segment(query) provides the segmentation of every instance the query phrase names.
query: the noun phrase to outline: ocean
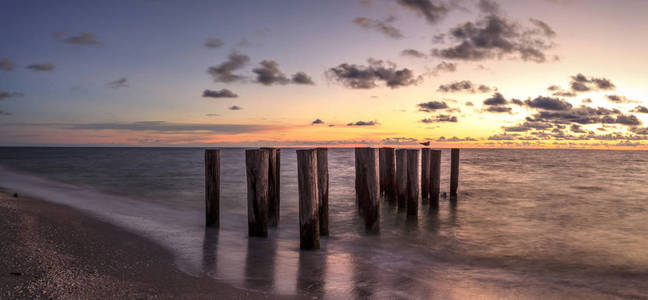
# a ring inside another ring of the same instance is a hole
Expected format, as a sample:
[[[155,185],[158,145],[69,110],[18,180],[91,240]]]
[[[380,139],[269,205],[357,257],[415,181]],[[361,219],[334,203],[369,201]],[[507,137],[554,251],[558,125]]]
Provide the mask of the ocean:
[[[221,228],[217,230],[204,228],[204,150],[197,148],[68,148],[0,147],[0,186],[18,193],[68,205],[156,241],[173,253],[178,269],[192,275],[206,275],[240,288],[282,295],[302,295],[335,299],[360,298],[441,298],[446,299],[487,298],[648,298],[648,152],[634,151],[580,150],[462,149],[459,194],[456,204],[442,198],[438,211],[430,211],[427,205],[420,205],[417,219],[409,219],[384,200],[381,204],[381,232],[376,235],[366,235],[355,206],[353,149],[329,149],[329,209],[330,237],[323,237],[319,251],[299,251],[299,236],[296,149],[281,149],[281,220],[278,228],[270,230],[268,238],[247,238],[245,159],[243,148],[226,148],[221,151]],[[445,148],[442,155],[441,191],[449,191],[449,151]]]

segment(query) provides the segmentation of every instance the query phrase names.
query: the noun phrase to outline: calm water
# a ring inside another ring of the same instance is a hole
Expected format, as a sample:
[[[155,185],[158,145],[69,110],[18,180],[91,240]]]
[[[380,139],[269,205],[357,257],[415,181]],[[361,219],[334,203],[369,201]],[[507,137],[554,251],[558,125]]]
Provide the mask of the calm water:
[[[175,254],[177,267],[192,275],[205,274],[238,287],[271,293],[332,298],[511,298],[587,298],[648,297],[648,152],[563,150],[462,150],[459,200],[455,206],[442,199],[439,211],[433,212],[421,205],[418,220],[409,220],[386,203],[382,202],[381,231],[379,235],[365,235],[354,205],[354,155],[352,149],[330,149],[329,154],[330,190],[330,238],[322,238],[322,249],[318,251],[299,251],[296,156],[294,150],[282,149],[281,174],[281,225],[267,239],[247,237],[244,149],[223,149],[221,155],[221,230],[204,230],[204,188],[203,149],[147,148],[0,148],[0,186],[26,194],[73,206],[155,240]],[[449,152],[444,150],[442,158],[442,191],[448,191]]]

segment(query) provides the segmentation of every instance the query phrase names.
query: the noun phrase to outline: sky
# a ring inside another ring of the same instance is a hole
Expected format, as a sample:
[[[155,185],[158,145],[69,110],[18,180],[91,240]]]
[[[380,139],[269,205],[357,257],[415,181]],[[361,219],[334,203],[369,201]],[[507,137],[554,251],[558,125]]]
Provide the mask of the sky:
[[[337,146],[380,145],[413,146],[427,142],[436,147],[484,147],[644,149],[648,147],[648,19],[648,0],[389,0],[173,1],[151,0],[109,1],[66,1],[0,0],[0,146]]]

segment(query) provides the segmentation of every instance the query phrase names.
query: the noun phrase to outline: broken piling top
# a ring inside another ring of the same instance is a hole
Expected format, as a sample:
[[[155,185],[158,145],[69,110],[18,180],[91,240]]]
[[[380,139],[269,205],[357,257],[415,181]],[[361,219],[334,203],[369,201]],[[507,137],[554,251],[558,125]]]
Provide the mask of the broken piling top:
[[[268,233],[268,210],[269,188],[268,184],[269,170],[269,163],[270,151],[259,149],[250,149],[246,151],[247,200],[248,210],[248,226],[249,236],[267,237]]]
[[[355,148],[356,182],[356,199],[360,213],[364,217],[365,225],[365,231],[371,233],[379,232],[380,212],[379,155],[378,150],[374,148]]]
[[[219,227],[220,223],[220,213],[219,209],[220,203],[220,150],[216,149],[206,149],[205,152],[205,195],[206,217],[206,226],[211,227]]]
[[[299,204],[300,240],[300,249],[319,249],[320,245],[319,208],[318,172],[317,165],[318,167],[317,151],[313,149],[307,150],[297,150],[298,176]]]

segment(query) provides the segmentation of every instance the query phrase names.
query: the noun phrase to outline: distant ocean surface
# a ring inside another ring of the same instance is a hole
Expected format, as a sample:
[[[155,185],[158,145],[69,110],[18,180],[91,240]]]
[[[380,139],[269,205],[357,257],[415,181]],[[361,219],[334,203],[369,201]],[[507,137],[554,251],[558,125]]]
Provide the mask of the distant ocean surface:
[[[438,212],[430,212],[427,205],[421,205],[418,220],[409,220],[384,201],[381,205],[381,231],[379,235],[365,235],[355,207],[353,149],[329,149],[330,197],[330,238],[322,238],[322,249],[318,251],[299,251],[296,153],[294,149],[281,149],[281,219],[279,228],[271,231],[268,239],[247,237],[246,188],[244,149],[222,149],[221,157],[221,230],[204,229],[204,174],[203,149],[193,148],[0,148],[0,186],[24,194],[72,206],[155,240],[175,254],[177,267],[190,274],[204,274],[241,288],[277,294],[314,296],[334,299],[349,298],[538,298],[648,298],[648,151],[463,149],[461,153],[460,194],[456,206],[442,198]],[[441,192],[448,192],[449,151],[443,150]]]

